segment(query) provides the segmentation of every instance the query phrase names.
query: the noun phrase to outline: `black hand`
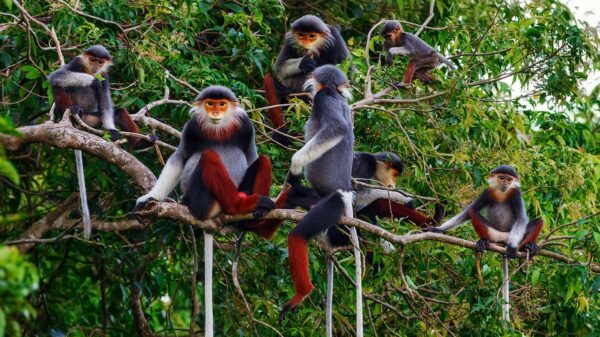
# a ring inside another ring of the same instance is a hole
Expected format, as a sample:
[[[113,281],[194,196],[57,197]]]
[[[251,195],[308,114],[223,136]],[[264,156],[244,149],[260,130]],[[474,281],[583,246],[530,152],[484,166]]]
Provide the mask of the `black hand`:
[[[279,319],[279,324],[282,325],[285,319],[285,317],[288,311],[295,311],[296,307],[293,307],[289,304],[287,304],[283,306],[280,312]]]
[[[84,109],[80,106],[76,104],[74,104],[69,108],[72,114],[76,114],[81,115],[84,111]]]
[[[139,222],[143,224],[143,218],[141,215],[137,214],[140,210],[144,209],[147,204],[152,201],[156,201],[156,199],[152,198],[148,198],[148,199],[142,202],[136,202],[136,204],[133,210],[134,215],[138,221]]]
[[[427,227],[422,229],[422,232],[427,232],[442,233],[445,231],[436,227]]]
[[[115,129],[110,129],[112,130],[108,130],[111,136],[111,140],[114,141],[115,141],[121,138],[121,135],[119,131]]]
[[[299,65],[299,69],[305,74],[307,74],[311,72],[316,68],[317,64],[315,60],[308,56],[304,56],[301,61]]]
[[[393,56],[392,54],[388,52],[385,59],[387,67],[388,66],[392,66],[393,64]]]
[[[252,214],[255,219],[257,219],[261,218],[267,213],[271,210],[275,208],[275,204],[271,199],[267,197],[261,196],[258,204]]]
[[[489,240],[485,239],[480,239],[482,240],[477,241],[475,250],[479,253],[483,253],[484,251],[488,249],[489,245]]]
[[[506,256],[508,258],[513,259],[518,257],[517,252],[517,248],[510,245],[507,245],[506,250],[507,251]]]
[[[534,256],[538,254],[539,250],[539,248],[535,242],[532,242],[525,244],[524,247],[525,250],[529,251],[529,257],[530,259]]]
[[[160,137],[159,136],[155,134],[151,134],[150,136],[149,134],[149,141],[153,143],[154,143],[159,140],[160,140]]]
[[[301,175],[296,175],[294,174],[290,171],[287,176],[285,181],[293,187],[296,186],[301,185]]]

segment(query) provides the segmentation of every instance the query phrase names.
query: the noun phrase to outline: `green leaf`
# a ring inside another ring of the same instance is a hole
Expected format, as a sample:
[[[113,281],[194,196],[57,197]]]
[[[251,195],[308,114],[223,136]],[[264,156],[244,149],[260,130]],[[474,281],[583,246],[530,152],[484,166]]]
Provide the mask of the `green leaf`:
[[[13,165],[7,160],[3,158],[0,158],[0,175],[3,176],[7,177],[13,183],[18,185],[20,182],[20,178],[17,171]]]
[[[541,272],[539,269],[535,269],[532,273],[531,278],[531,282],[532,286],[535,286],[537,283],[539,279]]]
[[[8,7],[9,10],[13,9],[12,8],[12,0],[4,0],[4,3],[6,7]]]

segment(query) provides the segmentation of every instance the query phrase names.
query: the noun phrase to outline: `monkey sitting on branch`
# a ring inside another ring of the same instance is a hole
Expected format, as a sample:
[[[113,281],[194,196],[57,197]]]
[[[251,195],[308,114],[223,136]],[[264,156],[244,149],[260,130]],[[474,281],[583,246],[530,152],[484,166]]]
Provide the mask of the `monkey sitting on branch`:
[[[404,32],[399,21],[387,21],[382,28],[381,35],[385,40],[384,47],[387,52],[386,59],[386,64],[390,67],[393,63],[393,56],[398,55],[407,56],[410,60],[404,75],[403,81],[393,83],[397,87],[410,87],[414,75],[418,78],[425,84],[429,84],[437,79],[428,72],[436,68],[441,63],[446,64],[451,70],[456,70],[455,65],[420,38],[410,33]]]
[[[438,227],[427,228],[423,231],[443,232],[460,225],[470,220],[480,239],[477,243],[476,250],[480,253],[487,249],[490,242],[506,243],[507,258],[516,258],[518,250],[522,248],[529,252],[530,257],[536,255],[538,251],[536,242],[544,224],[543,220],[539,218],[530,222],[527,215],[524,202],[521,193],[518,172],[510,165],[501,165],[491,171],[488,179],[489,187],[472,203],[451,219]],[[482,210],[487,212],[487,217],[481,214]]]

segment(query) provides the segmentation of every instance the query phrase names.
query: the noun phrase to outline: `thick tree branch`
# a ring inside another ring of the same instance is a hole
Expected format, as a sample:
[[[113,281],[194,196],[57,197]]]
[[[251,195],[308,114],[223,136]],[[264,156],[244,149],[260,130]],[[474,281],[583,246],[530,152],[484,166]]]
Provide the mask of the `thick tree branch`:
[[[10,150],[15,150],[22,145],[34,143],[42,143],[61,148],[67,148],[78,149],[92,155],[100,158],[116,166],[126,174],[144,191],[150,190],[156,182],[156,178],[151,171],[131,154],[116,145],[90,133],[76,129],[67,121],[64,120],[59,123],[48,122],[37,125],[20,127],[16,130],[22,133],[22,137],[4,135],[0,133],[0,143]]]

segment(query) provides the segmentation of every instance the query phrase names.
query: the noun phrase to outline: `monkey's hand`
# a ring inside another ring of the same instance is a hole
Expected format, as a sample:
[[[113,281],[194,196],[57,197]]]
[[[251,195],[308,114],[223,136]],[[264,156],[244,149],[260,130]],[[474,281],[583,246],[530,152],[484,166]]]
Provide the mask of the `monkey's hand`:
[[[393,64],[393,54],[389,52],[388,52],[386,56],[385,61],[387,66],[392,66]]]
[[[114,141],[119,140],[121,137],[121,135],[119,131],[115,129],[108,130],[111,136],[111,140]]]
[[[285,181],[290,185],[293,187],[301,186],[301,175],[299,174],[294,174],[291,169],[288,173],[288,174]]]
[[[255,219],[259,219],[261,218],[267,213],[273,209],[276,208],[275,204],[270,198],[263,196],[261,196],[257,205],[255,209],[252,214]]]
[[[445,231],[437,227],[427,227],[422,229],[422,232],[429,232],[438,233],[442,233]]]
[[[299,69],[305,74],[311,73],[316,67],[317,65],[316,61],[312,58],[308,56],[304,56],[301,61],[299,65]]]
[[[151,196],[145,195],[136,200],[136,204],[133,210],[133,212],[138,222],[143,223],[143,217],[137,214],[140,210],[144,209],[148,202],[155,201],[159,201]]]
[[[506,246],[506,257],[512,259],[516,258],[518,257],[517,252],[517,248],[509,244],[509,245]]]
[[[539,250],[539,248],[535,242],[531,242],[524,245],[524,249],[527,251],[529,251],[529,257],[530,259],[534,256],[538,254]]]
[[[84,109],[80,106],[76,104],[74,104],[69,107],[71,114],[75,114],[80,115],[84,112]]]
[[[489,248],[489,240],[487,239],[479,239],[476,244],[475,251],[478,253],[482,253]]]

